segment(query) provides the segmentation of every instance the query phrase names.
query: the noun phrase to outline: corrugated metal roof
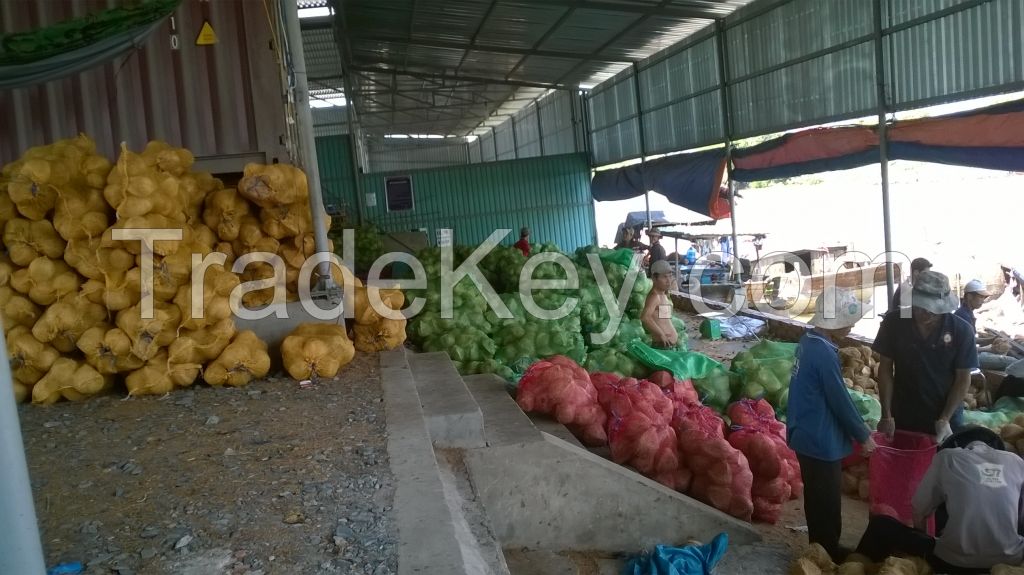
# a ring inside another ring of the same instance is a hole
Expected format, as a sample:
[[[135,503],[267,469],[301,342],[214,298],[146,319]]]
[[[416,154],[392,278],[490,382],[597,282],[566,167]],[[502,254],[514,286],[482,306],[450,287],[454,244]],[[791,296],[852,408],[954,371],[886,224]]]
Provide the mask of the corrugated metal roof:
[[[334,38],[332,27],[340,29],[335,47],[339,59],[312,50],[311,79],[328,84],[342,75],[341,62],[349,62],[354,102],[369,133],[478,134],[531,102],[522,95],[531,89],[533,99],[553,88],[574,88],[581,84],[593,84],[703,28],[752,0],[387,0],[332,0],[336,8],[334,21],[303,22],[313,46],[328,46]]]
[[[969,9],[893,33],[886,39],[885,50],[887,69],[895,71],[890,74],[889,104],[898,109],[907,109],[957,96],[965,99],[973,94],[1024,89],[1024,34],[1021,29],[1024,18],[1024,0],[994,0]],[[893,7],[893,25],[960,3],[952,0],[923,0],[916,2],[905,0],[889,0]]]

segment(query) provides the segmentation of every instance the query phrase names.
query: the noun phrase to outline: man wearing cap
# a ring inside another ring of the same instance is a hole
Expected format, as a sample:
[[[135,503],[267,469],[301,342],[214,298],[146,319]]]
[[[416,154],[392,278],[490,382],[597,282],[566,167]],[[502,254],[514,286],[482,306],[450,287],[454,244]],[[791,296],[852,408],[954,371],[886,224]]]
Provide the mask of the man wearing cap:
[[[662,235],[660,231],[656,229],[650,229],[646,232],[650,241],[648,252],[649,265],[653,265],[655,262],[662,261],[667,261],[667,257],[665,249],[660,243]]]
[[[839,546],[842,527],[842,460],[851,453],[854,440],[862,445],[862,454],[869,455],[876,449],[871,433],[849,395],[843,379],[838,351],[839,343],[868,310],[850,291],[829,288],[817,300],[815,313],[810,322],[814,329],[805,332],[797,347],[787,406],[787,436],[789,445],[797,455],[804,484],[804,507],[809,543],[819,543],[838,564],[843,561],[845,553]]]
[[[973,279],[964,286],[964,294],[961,300],[961,306],[954,314],[968,322],[977,334],[974,311],[980,308],[991,294],[980,280]],[[1004,353],[994,353],[992,345],[978,347],[979,357],[979,367],[999,371],[1005,371],[1015,360]]]
[[[962,427],[962,403],[970,385],[970,371],[979,364],[974,334],[969,324],[952,314],[960,305],[957,296],[951,289],[947,276],[934,271],[922,271],[913,285],[911,318],[897,312],[885,314],[872,348],[880,355],[878,379],[882,418],[877,429],[891,437],[896,429],[934,435],[940,443],[952,434],[952,430]]]
[[[674,349],[678,342],[678,335],[674,326],[671,321],[673,308],[667,294],[672,284],[673,276],[671,267],[666,260],[660,260],[652,263],[651,270],[653,285],[647,297],[641,316],[642,323],[652,339],[654,347],[666,349]]]
[[[520,233],[520,239],[514,245],[514,247],[520,250],[525,257],[529,258],[530,254],[530,231],[528,227],[522,227]]]
[[[955,315],[966,321],[976,331],[976,320],[974,311],[980,308],[991,294],[987,290],[984,284],[979,280],[974,279],[968,282],[963,289],[964,293],[960,307],[956,310]]]
[[[925,271],[929,271],[932,267],[931,262],[923,257],[918,257],[911,261],[911,274],[908,280],[896,288],[891,304],[890,310],[897,310],[901,306],[905,307],[910,305],[909,300],[904,302],[903,294],[911,291],[913,285],[917,280],[920,274]]]

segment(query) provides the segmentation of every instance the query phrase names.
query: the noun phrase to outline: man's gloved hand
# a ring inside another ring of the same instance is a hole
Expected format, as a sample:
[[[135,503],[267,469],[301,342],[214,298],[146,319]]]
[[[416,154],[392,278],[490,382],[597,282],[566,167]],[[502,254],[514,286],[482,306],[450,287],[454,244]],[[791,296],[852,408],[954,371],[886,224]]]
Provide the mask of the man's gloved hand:
[[[894,418],[890,417],[888,418],[884,418],[880,420],[877,426],[877,431],[885,435],[888,439],[892,439],[894,435],[895,431],[895,422]]]
[[[936,438],[937,442],[941,445],[944,441],[953,435],[949,422],[944,419],[940,419],[935,422]]]

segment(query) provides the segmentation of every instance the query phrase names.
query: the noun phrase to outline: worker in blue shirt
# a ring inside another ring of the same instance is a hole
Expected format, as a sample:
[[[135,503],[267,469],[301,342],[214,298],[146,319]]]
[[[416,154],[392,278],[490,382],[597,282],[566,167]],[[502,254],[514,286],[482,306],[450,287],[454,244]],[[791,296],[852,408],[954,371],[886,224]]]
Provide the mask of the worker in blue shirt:
[[[969,323],[976,333],[976,319],[974,313],[975,310],[980,309],[985,302],[991,295],[981,281],[976,279],[970,281],[965,285],[963,290],[964,294],[960,306],[954,314]]]
[[[817,299],[816,312],[810,321],[813,328],[805,333],[798,344],[787,406],[787,435],[789,445],[797,455],[804,484],[804,510],[807,523],[809,543],[819,543],[837,563],[841,563],[847,552],[839,547],[842,526],[841,497],[842,460],[851,453],[853,439],[861,444],[863,455],[868,456],[876,449],[870,430],[853,404],[842,377],[838,346],[868,310],[851,292],[829,288]]]
[[[891,437],[897,429],[936,436],[940,444],[962,426],[963,400],[970,386],[970,371],[979,365],[974,332],[969,324],[953,315],[959,304],[959,297],[952,291],[947,275],[932,271],[924,271],[917,277],[912,290],[912,317],[904,318],[896,311],[885,314],[872,348],[880,354],[878,380],[882,417],[877,430]]]

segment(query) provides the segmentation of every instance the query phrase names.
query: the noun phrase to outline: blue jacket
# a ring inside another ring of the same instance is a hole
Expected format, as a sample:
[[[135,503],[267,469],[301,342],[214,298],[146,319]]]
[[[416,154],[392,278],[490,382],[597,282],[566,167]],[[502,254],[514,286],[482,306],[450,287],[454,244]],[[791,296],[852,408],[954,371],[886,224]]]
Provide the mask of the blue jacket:
[[[823,335],[812,330],[805,333],[798,345],[790,387],[787,411],[787,433],[789,446],[798,454],[824,461],[836,461],[847,457],[852,451],[851,438],[861,442],[866,441],[870,433],[849,395],[842,376],[837,347]]]

